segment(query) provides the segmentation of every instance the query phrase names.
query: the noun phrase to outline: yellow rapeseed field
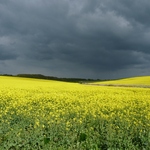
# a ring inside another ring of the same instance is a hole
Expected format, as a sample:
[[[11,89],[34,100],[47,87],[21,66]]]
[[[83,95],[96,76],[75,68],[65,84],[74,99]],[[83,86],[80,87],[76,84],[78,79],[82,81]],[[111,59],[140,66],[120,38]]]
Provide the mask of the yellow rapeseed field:
[[[32,79],[12,77],[0,77],[0,150],[62,150],[108,150],[122,150],[120,149],[135,150],[141,149],[144,150],[148,150],[150,146],[150,88],[144,88],[110,87],[104,87],[80,84],[76,83],[69,83],[56,81]]]
[[[141,76],[137,77],[134,77],[128,78],[117,80],[108,81],[98,82],[94,82],[95,84],[99,84],[97,83],[102,84],[113,84],[128,85],[141,85],[139,86],[145,85],[150,86],[150,76]]]

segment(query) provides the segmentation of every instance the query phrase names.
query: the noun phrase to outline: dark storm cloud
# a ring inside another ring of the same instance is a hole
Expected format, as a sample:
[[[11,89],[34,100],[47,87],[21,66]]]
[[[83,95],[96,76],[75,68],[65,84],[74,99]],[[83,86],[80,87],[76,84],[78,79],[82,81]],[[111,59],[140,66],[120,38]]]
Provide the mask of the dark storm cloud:
[[[12,59],[16,59],[17,56],[14,54],[10,52],[10,53],[6,51],[0,49],[0,60],[7,60]],[[0,46],[0,48],[1,48],[1,47]]]
[[[105,78],[120,77],[125,76],[146,74],[149,72],[150,56],[150,23],[149,19],[150,7],[150,2],[147,0],[139,1],[141,0],[128,0],[124,1],[114,0],[81,0],[32,0],[28,1],[18,0],[6,0],[4,1],[0,1],[0,60],[4,60],[8,70],[5,72],[20,73],[22,72],[27,73],[41,73],[51,75],[61,76]],[[0,64],[1,69],[4,65]],[[16,70],[12,69],[13,67],[17,68]]]

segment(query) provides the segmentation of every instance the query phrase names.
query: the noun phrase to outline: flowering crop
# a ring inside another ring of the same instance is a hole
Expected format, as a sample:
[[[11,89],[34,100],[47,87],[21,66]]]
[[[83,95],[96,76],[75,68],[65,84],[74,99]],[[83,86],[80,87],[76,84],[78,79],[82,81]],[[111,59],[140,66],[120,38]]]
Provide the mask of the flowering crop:
[[[102,84],[112,84],[127,85],[142,85],[140,86],[144,85],[148,85],[146,86],[150,85],[150,76],[141,76],[139,77],[135,77],[122,79],[118,80],[106,81],[98,82],[94,82],[95,84],[99,84],[97,83]]]
[[[102,149],[102,150],[109,149],[143,149],[148,150],[150,142],[150,89],[146,88],[105,87],[86,85],[82,84],[61,82],[55,81],[8,77],[0,77],[0,150],[26,150],[31,149],[36,150],[40,149],[49,150],[67,149],[72,150],[81,149],[79,150],[91,149],[95,150]]]

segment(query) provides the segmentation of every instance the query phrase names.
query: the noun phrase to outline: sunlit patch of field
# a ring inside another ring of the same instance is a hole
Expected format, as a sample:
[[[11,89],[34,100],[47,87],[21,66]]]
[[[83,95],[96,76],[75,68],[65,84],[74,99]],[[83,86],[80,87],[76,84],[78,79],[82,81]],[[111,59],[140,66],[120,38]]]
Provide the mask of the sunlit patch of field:
[[[113,149],[132,149],[137,150],[139,149],[148,150],[150,145],[150,89],[138,88],[131,88],[90,86],[84,85],[85,84],[70,83],[55,81],[31,79],[11,77],[0,77],[0,150],[26,150],[30,149],[59,150],[65,149],[72,150],[95,150],[102,149],[100,150]]]
[[[91,84],[100,84],[115,85],[131,85],[135,86],[133,85],[138,86],[136,85],[143,86],[150,86],[150,76],[142,76],[140,77],[136,77],[121,79],[108,81],[98,82],[94,82]]]

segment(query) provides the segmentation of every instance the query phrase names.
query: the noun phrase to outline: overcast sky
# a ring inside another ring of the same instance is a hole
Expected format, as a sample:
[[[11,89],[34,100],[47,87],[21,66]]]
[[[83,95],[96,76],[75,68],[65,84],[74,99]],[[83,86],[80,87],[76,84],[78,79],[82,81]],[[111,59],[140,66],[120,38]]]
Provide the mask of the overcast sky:
[[[150,75],[150,0],[0,0],[0,74],[4,74],[37,73],[51,76],[64,77],[100,78],[118,78],[143,75]]]

